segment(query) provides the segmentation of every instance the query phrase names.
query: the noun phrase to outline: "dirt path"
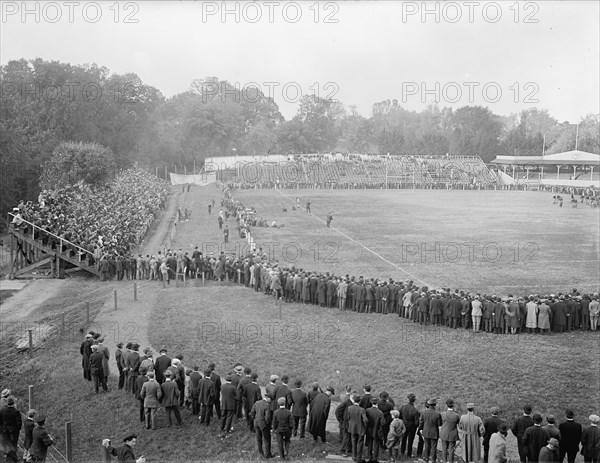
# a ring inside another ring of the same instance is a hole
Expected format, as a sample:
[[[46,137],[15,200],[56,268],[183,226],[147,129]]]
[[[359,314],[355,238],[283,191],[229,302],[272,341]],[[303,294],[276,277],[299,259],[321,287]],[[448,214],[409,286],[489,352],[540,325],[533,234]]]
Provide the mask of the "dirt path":
[[[151,324],[148,318],[159,298],[159,294],[163,290],[161,281],[134,281],[123,280],[109,282],[117,291],[117,302],[118,310],[115,311],[113,297],[108,298],[101,310],[96,317],[92,328],[101,331],[107,338],[107,344],[111,352],[110,369],[116,371],[117,367],[114,358],[114,351],[116,342],[137,342],[141,346],[140,351],[147,346],[157,352],[156,348],[150,344],[148,334]],[[181,193],[178,186],[174,186],[174,193],[170,196],[167,208],[150,230],[149,235],[142,242],[137,252],[152,255],[161,249],[176,214],[177,208],[181,206],[182,202],[189,193]],[[137,287],[138,301],[134,301],[134,282]]]
[[[44,279],[32,281],[19,291],[6,300],[0,307],[0,321],[3,323],[14,322],[25,318],[46,301],[57,295],[70,284],[70,280]],[[2,289],[5,289],[3,285]]]

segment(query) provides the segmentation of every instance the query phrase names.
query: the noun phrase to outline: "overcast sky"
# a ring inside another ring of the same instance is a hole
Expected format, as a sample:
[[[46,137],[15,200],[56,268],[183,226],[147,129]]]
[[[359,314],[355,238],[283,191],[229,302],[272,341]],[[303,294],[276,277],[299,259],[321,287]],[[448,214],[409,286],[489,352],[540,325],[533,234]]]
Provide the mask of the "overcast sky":
[[[265,94],[272,94],[287,120],[295,114],[300,91],[338,99],[348,107],[355,104],[362,115],[370,116],[373,102],[395,98],[407,109],[420,110],[437,97],[440,106],[483,105],[504,116],[531,107],[547,108],[558,121],[578,122],[583,115],[600,112],[599,45],[600,1],[473,2],[289,2],[285,1],[233,2],[67,2],[26,2],[26,12],[21,1],[1,1],[0,54],[2,65],[11,60],[40,58],[76,64],[95,63],[120,74],[132,72],[168,97],[187,90],[194,79],[215,76],[243,87],[257,82]]]

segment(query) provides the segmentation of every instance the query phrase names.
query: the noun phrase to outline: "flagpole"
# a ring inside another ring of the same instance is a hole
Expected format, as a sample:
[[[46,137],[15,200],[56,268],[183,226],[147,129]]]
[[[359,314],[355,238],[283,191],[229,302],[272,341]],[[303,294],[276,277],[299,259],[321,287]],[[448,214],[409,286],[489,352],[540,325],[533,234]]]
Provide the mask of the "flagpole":
[[[578,148],[578,138],[579,124],[577,124],[576,137],[576,141],[575,150],[579,149]]]
[[[543,147],[542,158],[544,157],[545,153],[545,133],[543,136]]]

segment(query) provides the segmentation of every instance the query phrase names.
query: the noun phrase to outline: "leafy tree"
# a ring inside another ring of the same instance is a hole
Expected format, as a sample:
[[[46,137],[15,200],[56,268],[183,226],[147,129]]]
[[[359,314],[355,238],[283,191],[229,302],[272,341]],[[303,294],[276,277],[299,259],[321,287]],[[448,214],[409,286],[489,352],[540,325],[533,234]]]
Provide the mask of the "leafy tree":
[[[452,120],[452,125],[453,129],[450,138],[450,154],[457,155],[473,155],[480,156],[486,162],[491,162],[500,151],[499,139],[502,129],[502,123],[499,118],[495,115],[487,108],[476,106],[465,106],[456,111]]]
[[[574,150],[576,145],[576,137],[577,139],[577,150],[600,154],[600,115],[594,114],[589,114],[581,119],[578,130],[575,124],[563,123],[560,127],[560,132],[556,141],[546,153],[551,154]]]
[[[50,160],[45,163],[40,180],[41,189],[53,190],[57,188],[76,184],[81,181],[93,187],[106,183],[112,179],[116,172],[116,164],[113,152],[107,148],[95,143],[69,142],[62,142],[55,149]]]

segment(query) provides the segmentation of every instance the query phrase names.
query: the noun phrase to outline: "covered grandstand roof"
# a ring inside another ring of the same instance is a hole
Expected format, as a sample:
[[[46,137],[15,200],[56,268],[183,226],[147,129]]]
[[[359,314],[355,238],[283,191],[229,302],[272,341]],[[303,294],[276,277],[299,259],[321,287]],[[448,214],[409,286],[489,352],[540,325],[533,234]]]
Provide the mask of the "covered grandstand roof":
[[[522,165],[559,165],[563,164],[574,165],[600,165],[600,155],[578,150],[572,150],[566,152],[553,154],[544,156],[499,156],[491,162],[497,164]]]

